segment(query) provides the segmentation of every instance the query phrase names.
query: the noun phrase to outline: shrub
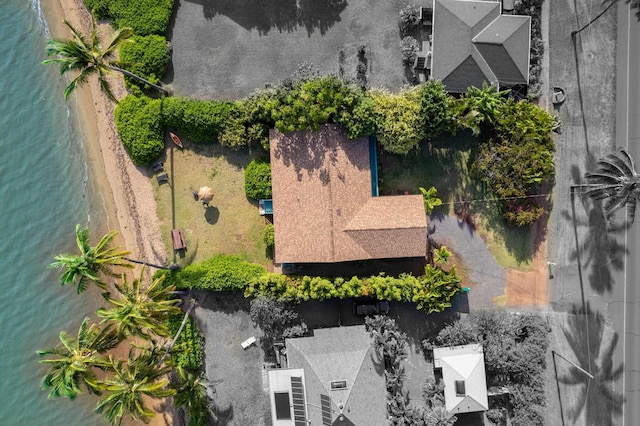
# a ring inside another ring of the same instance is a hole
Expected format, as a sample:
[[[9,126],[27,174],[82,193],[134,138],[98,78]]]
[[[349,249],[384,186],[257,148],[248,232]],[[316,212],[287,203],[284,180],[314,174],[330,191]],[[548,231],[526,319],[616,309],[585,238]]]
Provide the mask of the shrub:
[[[375,90],[370,92],[375,105],[376,135],[378,140],[384,150],[394,154],[406,154],[412,149],[416,147],[423,138],[420,119],[420,107],[416,99],[416,90],[403,91],[397,95],[381,90]]]
[[[373,135],[375,132],[375,106],[374,102],[369,96],[362,94],[358,95],[355,93],[346,98],[338,116],[336,118],[335,122],[343,126],[346,136],[350,139],[356,139],[361,137]]]
[[[437,136],[451,128],[452,124],[452,119],[450,113],[450,107],[451,99],[442,83],[436,80],[430,80],[417,89],[417,100],[420,106],[420,118],[425,138],[432,138]]]
[[[485,412],[487,418],[492,424],[497,425],[502,425],[503,421],[507,421],[503,410],[501,409],[491,409]]]
[[[262,235],[262,239],[265,244],[268,251],[272,252],[274,248],[274,225],[272,224],[267,224],[263,230]]]
[[[169,49],[165,37],[159,35],[139,36],[136,35],[132,37],[133,43],[124,43],[120,49],[120,63],[122,67],[131,72],[146,79],[155,84],[157,84],[164,75],[169,58]],[[132,85],[137,86],[141,84],[138,80],[126,77],[127,85]]]
[[[419,8],[414,5],[407,5],[401,9],[399,13],[399,24],[400,30],[402,35],[406,35],[411,34],[420,23],[420,15]]]
[[[292,88],[283,86],[275,95],[267,99],[264,105],[270,112],[270,116],[275,123],[275,127],[283,133],[299,130],[304,130],[308,129],[317,130],[321,124],[329,123],[348,122],[360,116],[353,114],[353,110],[360,106],[360,101],[362,97],[362,89],[344,84],[336,76],[327,76],[302,81],[297,83],[292,81]]]
[[[536,222],[544,213],[544,208],[533,201],[526,199],[513,199],[506,202],[506,211],[503,216],[510,225],[521,227],[529,226]]]
[[[177,271],[170,277],[169,282],[180,289],[188,288],[219,291],[244,290],[247,285],[257,278],[266,273],[264,267],[256,264],[249,263],[236,256],[219,254],[198,264],[191,264]]]
[[[402,57],[403,63],[408,64],[412,64],[415,60],[420,49],[419,43],[414,37],[410,36],[405,36],[400,42],[401,53]]]
[[[500,142],[490,141],[483,144],[472,166],[473,172],[477,174],[481,180],[488,184],[495,193],[502,197],[524,197],[534,185],[540,184],[554,174],[553,152],[541,146],[536,141],[527,141],[523,143],[519,143],[506,140]]]
[[[537,105],[527,101],[515,101],[510,99],[499,106],[499,113],[496,120],[496,131],[500,137],[517,143],[534,142],[540,147],[539,150],[554,150],[554,145],[551,133],[558,128],[559,123],[557,117],[553,116],[545,109]]]
[[[256,199],[268,199],[272,197],[271,176],[271,167],[268,161],[262,158],[258,158],[250,162],[245,170],[244,177],[244,187],[247,198]]]
[[[220,133],[224,128],[224,124],[231,114],[235,112],[240,107],[236,104],[228,101],[204,101],[175,97],[169,97],[162,100],[162,120],[165,125],[176,128],[177,132],[182,136],[194,143],[209,143],[218,142]]]
[[[164,34],[171,16],[173,7],[174,0],[83,0],[88,9],[95,10],[98,18],[103,19],[110,18],[115,28],[132,27],[137,35]]]
[[[171,352],[171,357],[177,366],[194,371],[202,369],[204,359],[204,338],[201,332],[198,328],[193,318],[189,317],[176,343],[176,347],[181,350]],[[183,314],[175,314],[169,316],[168,322],[168,326],[172,336],[176,334],[183,320]]]
[[[115,120],[117,129],[123,144],[129,153],[134,163],[140,166],[148,165],[162,153],[164,148],[163,127],[160,118],[161,100],[153,100],[147,97],[138,97],[129,95],[119,103],[115,111]]]

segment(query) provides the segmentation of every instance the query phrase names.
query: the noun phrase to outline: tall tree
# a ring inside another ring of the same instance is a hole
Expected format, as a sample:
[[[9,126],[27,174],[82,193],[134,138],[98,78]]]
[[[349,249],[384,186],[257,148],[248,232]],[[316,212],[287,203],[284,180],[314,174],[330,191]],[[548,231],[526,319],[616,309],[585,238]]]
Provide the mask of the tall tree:
[[[48,55],[57,57],[43,61],[44,64],[54,63],[59,65],[61,75],[71,71],[77,71],[78,75],[65,87],[64,93],[65,99],[81,84],[86,82],[90,76],[97,75],[101,90],[113,101],[117,102],[106,76],[112,72],[116,71],[140,81],[166,94],[166,89],[154,84],[143,78],[120,67],[115,58],[119,47],[133,36],[133,28],[121,28],[117,30],[106,48],[102,47],[99,33],[92,18],[92,27],[90,37],[86,37],[72,26],[68,21],[64,20],[64,24],[69,28],[72,34],[72,38],[67,40],[48,40],[46,50]]]
[[[633,224],[637,205],[640,198],[640,176],[636,170],[633,159],[625,149],[620,148],[618,152],[609,154],[597,162],[597,172],[590,172],[585,175],[587,182],[587,195],[597,200],[604,200],[604,207],[607,215],[611,214],[616,210],[626,205],[630,224]]]
[[[85,318],[80,327],[76,338],[68,336],[66,332],[62,331],[59,336],[61,344],[52,349],[42,350],[37,351],[38,355],[43,356],[54,355],[54,358],[41,360],[40,363],[52,365],[49,371],[42,379],[42,389],[51,389],[48,397],[66,397],[73,399],[82,392],[80,386],[84,383],[88,391],[92,393],[99,392],[91,384],[95,379],[94,368],[106,370],[110,365],[108,360],[103,354],[117,345],[120,341],[115,330],[109,326],[102,328],[95,324],[88,325],[89,318]]]
[[[134,267],[125,258],[130,252],[117,247],[109,247],[118,231],[111,231],[102,238],[95,247],[91,247],[88,234],[88,228],[83,228],[78,224],[76,228],[76,241],[80,251],[81,255],[61,254],[54,257],[55,261],[48,266],[54,268],[65,269],[60,278],[61,285],[76,283],[78,293],[85,291],[87,287],[87,281],[92,281],[102,289],[106,289],[106,285],[99,275],[116,276],[111,268],[117,266],[129,268]]]
[[[153,351],[146,351],[139,355],[131,352],[126,363],[121,360],[115,360],[109,357],[110,370],[113,371],[113,375],[102,380],[92,382],[92,386],[105,393],[98,402],[95,411],[99,414],[104,414],[105,418],[112,424],[121,425],[123,418],[127,415],[134,419],[148,423],[156,413],[145,406],[143,396],[154,398],[164,398],[175,394],[175,390],[168,388],[169,380],[165,377],[172,368],[168,366],[157,367],[157,353]]]
[[[142,285],[145,268],[141,268],[140,277],[129,283],[123,274],[121,285],[114,284],[119,294],[115,299],[108,291],[102,295],[113,307],[109,309],[101,308],[96,313],[103,318],[103,323],[110,321],[117,324],[117,331],[121,337],[132,336],[139,336],[145,339],[151,339],[150,333],[167,338],[170,334],[166,322],[169,314],[181,312],[176,303],[180,300],[173,298],[172,292],[176,289],[172,286],[163,286],[165,275],[155,279],[147,286]]]

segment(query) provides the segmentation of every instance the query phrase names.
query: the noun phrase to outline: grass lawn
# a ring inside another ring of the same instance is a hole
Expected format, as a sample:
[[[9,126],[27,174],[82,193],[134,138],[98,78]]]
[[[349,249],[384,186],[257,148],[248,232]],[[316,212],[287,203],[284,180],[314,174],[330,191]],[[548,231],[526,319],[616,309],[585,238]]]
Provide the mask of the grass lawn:
[[[499,210],[501,203],[492,201],[481,183],[471,178],[470,174],[471,160],[476,140],[469,132],[460,132],[456,136],[444,135],[428,143],[422,145],[420,151],[413,151],[405,157],[379,153],[380,176],[382,180],[380,187],[380,195],[393,195],[407,191],[412,194],[418,194],[421,186],[427,188],[435,186],[444,205],[436,209],[445,214],[453,214],[455,205],[463,200],[469,201],[469,213],[474,216],[477,229],[500,265],[506,268],[513,268],[525,271],[531,268],[532,251],[529,230],[507,226]]]
[[[257,204],[247,199],[244,192],[244,169],[259,153],[246,150],[236,152],[218,145],[196,146],[190,144],[183,150],[168,151],[164,169],[169,175],[170,184],[159,186],[154,179],[158,214],[162,221],[161,228],[165,243],[171,253],[172,246],[170,232],[172,228],[183,228],[187,245],[186,253],[176,256],[177,263],[181,265],[199,262],[220,253],[238,255],[246,260],[270,267],[272,261],[266,257],[265,246],[260,235],[264,227],[264,219],[259,216]],[[216,193],[208,209],[194,199],[193,192],[205,185],[213,188]],[[172,204],[175,210],[175,217],[172,213]]]
[[[219,419],[214,424],[233,426],[264,425],[271,423],[271,418],[268,394],[264,387],[262,362],[264,357],[259,341],[245,350],[241,346],[241,342],[252,336],[259,339],[262,333],[252,322],[249,315],[249,300],[244,298],[241,293],[207,292],[193,292],[199,301],[195,314],[199,327],[205,336],[205,359],[207,379],[212,386],[210,390],[216,389],[213,395],[215,416]]]
[[[399,45],[400,39],[398,23],[399,12],[407,0],[389,0],[385,1],[353,0],[320,1],[310,0],[273,0],[266,2],[236,0],[230,1],[181,2],[175,14],[175,21],[170,31],[173,49],[172,73],[167,79],[180,95],[201,98],[240,98],[269,83],[278,83],[295,72],[300,64],[306,61],[323,74],[339,74],[342,66],[345,77],[356,78],[355,67],[350,67],[359,46],[365,46],[368,83],[372,86],[383,87],[396,91],[406,82]],[[342,50],[348,57],[340,56]]]

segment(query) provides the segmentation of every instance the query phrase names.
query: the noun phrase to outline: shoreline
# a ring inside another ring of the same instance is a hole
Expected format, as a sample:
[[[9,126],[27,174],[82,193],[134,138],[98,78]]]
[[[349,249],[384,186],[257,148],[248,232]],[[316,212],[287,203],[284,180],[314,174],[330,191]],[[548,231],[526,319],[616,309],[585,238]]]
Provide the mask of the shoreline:
[[[113,246],[121,246],[130,251],[131,258],[157,264],[168,264],[169,260],[161,234],[160,222],[157,213],[154,191],[146,168],[135,166],[122,144],[116,130],[114,114],[115,106],[100,90],[94,76],[87,83],[77,88],[69,101],[73,103],[72,108],[78,115],[77,119],[82,135],[88,172],[97,194],[96,201],[101,198],[101,206],[92,205],[91,210],[100,210],[103,216],[102,226],[89,230],[93,242],[110,230],[118,230]],[[71,34],[61,20],[66,19],[76,28],[86,34],[90,29],[90,14],[81,0],[54,0],[49,2],[41,1],[41,8],[52,38],[68,38]],[[168,400],[147,400],[148,407],[157,413],[149,424],[153,426],[172,425],[171,410],[166,411]],[[108,79],[116,99],[123,99],[127,94],[122,76],[116,75]],[[98,22],[97,26],[105,39],[111,36],[110,25]],[[138,276],[139,270],[137,265],[132,271],[134,277]],[[136,424],[125,417],[123,425]],[[123,348],[119,355],[126,357],[127,348]],[[146,276],[151,277],[149,268]]]
[[[169,260],[162,240],[153,189],[146,169],[134,165],[121,143],[115,127],[114,116],[115,104],[103,95],[93,77],[87,84],[77,87],[74,95],[76,103],[74,108],[78,115],[84,138],[83,143],[87,157],[88,169],[104,199],[104,206],[108,226],[119,231],[117,244],[122,245],[131,252],[132,257],[152,263],[164,264]],[[90,15],[81,0],[55,0],[51,2],[43,2],[42,9],[52,37],[63,38],[71,36],[68,30],[62,23],[62,18],[66,19],[75,27],[85,32],[90,31],[89,23]],[[127,94],[123,79],[115,75],[109,81],[118,100],[124,98]],[[97,24],[100,31],[108,36],[110,28],[108,24]]]

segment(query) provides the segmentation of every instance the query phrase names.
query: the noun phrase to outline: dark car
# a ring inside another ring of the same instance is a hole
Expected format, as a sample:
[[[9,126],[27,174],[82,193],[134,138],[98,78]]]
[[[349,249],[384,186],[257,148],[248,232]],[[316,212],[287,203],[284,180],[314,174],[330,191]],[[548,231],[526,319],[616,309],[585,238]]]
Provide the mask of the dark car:
[[[389,311],[389,306],[388,302],[384,301],[370,300],[366,300],[362,301],[358,301],[353,304],[353,313],[357,315],[364,315],[387,314]]]

